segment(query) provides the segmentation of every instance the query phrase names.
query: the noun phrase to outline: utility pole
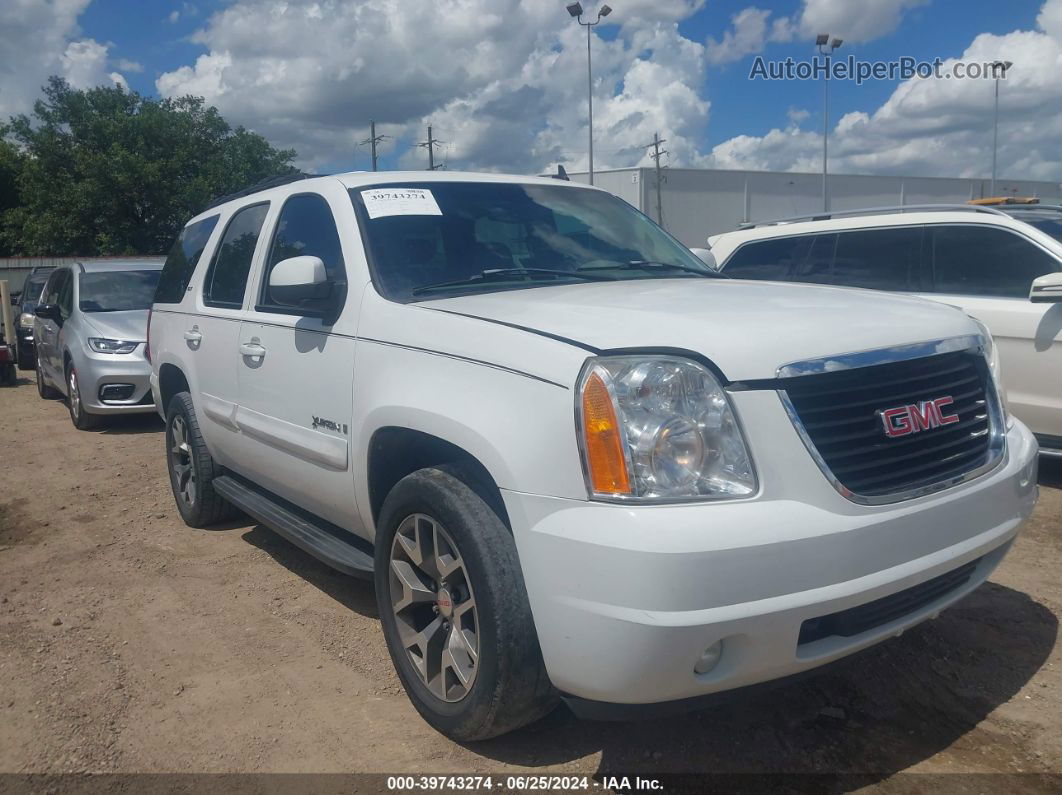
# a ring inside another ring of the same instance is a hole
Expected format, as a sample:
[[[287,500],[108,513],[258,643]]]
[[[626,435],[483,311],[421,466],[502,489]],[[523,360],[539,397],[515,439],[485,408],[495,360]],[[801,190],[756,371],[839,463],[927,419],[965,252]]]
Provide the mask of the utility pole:
[[[360,142],[360,145],[371,145],[371,150],[372,172],[378,171],[378,167],[377,144],[390,137],[385,135],[376,135],[375,121],[370,121],[370,137],[366,140]]]
[[[427,129],[427,141],[418,143],[418,147],[426,148],[428,153],[429,170],[433,171],[438,168],[434,162],[434,147],[443,143],[443,142],[433,138],[432,126],[430,124]]]
[[[661,144],[665,143],[666,139],[661,139],[658,133],[654,133],[654,139],[652,143],[644,145],[643,148],[653,147],[653,152],[649,154],[655,162],[656,182],[657,219],[659,226],[664,227],[662,203],[662,184],[665,179],[662,174],[661,157],[669,152],[660,149]]]

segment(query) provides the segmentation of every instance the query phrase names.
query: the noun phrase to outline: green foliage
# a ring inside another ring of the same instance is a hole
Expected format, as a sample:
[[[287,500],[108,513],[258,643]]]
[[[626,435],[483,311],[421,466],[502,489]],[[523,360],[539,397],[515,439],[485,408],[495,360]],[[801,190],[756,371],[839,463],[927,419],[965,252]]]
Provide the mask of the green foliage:
[[[218,195],[233,192],[265,178],[293,172],[294,150],[276,150],[262,137],[241,127],[231,128],[216,109],[195,96],[158,100],[116,87],[100,87],[84,91],[71,88],[63,79],[52,77],[31,116],[12,117],[6,130],[8,142],[14,142],[12,174],[16,174],[17,198],[8,209],[2,207],[2,236],[10,250],[29,255],[96,255],[165,253],[185,222]],[[4,187],[5,148],[0,148],[0,192]]]

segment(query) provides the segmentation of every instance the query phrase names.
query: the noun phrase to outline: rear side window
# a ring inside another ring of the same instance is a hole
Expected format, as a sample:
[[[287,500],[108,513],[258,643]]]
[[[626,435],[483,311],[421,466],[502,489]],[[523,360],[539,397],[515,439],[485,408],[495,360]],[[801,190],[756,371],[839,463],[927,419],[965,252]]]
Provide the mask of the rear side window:
[[[1059,263],[1050,255],[1027,239],[1006,230],[974,225],[934,226],[929,231],[931,238],[933,285],[934,292],[964,295],[1015,298],[1027,298],[1032,280],[1038,277],[1059,270]]]
[[[327,201],[319,194],[301,194],[290,197],[285,203],[279,215],[262,283],[261,304],[258,309],[273,309],[279,312],[290,313],[292,308],[278,306],[270,298],[268,285],[270,272],[277,263],[286,259],[299,256],[315,256],[320,258],[324,264],[329,281],[343,281],[345,273],[340,241],[335,221]]]
[[[241,209],[231,219],[225,231],[204,282],[203,300],[205,304],[218,307],[242,308],[247,279],[263,222],[268,211],[269,203],[263,203]]]
[[[838,237],[830,283],[844,286],[897,291],[915,290],[921,246],[922,226],[914,227],[883,229],[870,229],[840,233]]]
[[[772,239],[757,242],[747,243],[739,248],[726,263],[723,271],[726,276],[739,279],[782,280],[788,279],[796,265],[802,261],[807,254],[813,239],[811,235]]]
[[[73,303],[73,281],[71,271],[64,269],[60,274],[60,278],[57,287],[57,296],[56,303],[59,305],[60,315],[63,319],[69,318],[72,313]]]
[[[816,235],[807,255],[796,267],[792,273],[792,280],[806,283],[825,284],[833,284],[833,264],[838,235],[833,233]]]
[[[166,303],[175,304],[181,302],[199,259],[218,221],[219,216],[215,215],[185,227],[180,234],[169,254],[162,271],[154,299],[155,303]]]

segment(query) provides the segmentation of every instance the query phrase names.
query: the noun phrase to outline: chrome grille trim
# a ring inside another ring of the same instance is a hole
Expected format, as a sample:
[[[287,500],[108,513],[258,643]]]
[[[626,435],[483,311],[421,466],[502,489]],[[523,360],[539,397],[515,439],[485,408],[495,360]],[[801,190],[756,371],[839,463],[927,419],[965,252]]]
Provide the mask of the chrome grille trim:
[[[815,462],[832,486],[846,499],[861,505],[885,505],[913,499],[967,482],[996,468],[1006,456],[1005,420],[999,396],[983,356],[988,342],[979,335],[968,335],[888,348],[857,352],[787,364],[778,368],[778,378],[782,383],[777,393],[799,436]],[[982,379],[987,418],[988,439],[983,462],[968,470],[941,479],[892,492],[870,495],[860,494],[845,486],[835,474],[820,452],[784,385],[787,379],[800,379],[818,374],[869,367],[931,357],[950,353],[977,354],[985,367],[979,369]]]

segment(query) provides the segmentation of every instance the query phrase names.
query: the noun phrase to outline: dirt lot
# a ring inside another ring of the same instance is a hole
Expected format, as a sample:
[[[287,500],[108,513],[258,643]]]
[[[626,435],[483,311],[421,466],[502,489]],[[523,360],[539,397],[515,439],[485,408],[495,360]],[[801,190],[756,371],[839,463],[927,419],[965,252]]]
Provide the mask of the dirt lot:
[[[26,379],[0,395],[0,772],[148,771],[468,773],[517,771],[619,774],[681,772],[798,772],[862,774],[858,782],[896,791],[939,788],[939,780],[894,773],[1062,773],[1062,652],[1057,619],[1062,610],[1062,465],[1044,463],[1038,512],[991,583],[939,618],[860,656],[843,669],[699,714],[639,724],[579,723],[564,709],[513,735],[472,746],[453,744],[424,725],[406,700],[387,657],[370,585],[334,573],[261,526],[245,522],[211,531],[190,530],[179,521],[165,477],[161,425],[153,416],[119,422],[100,432],[78,432],[71,426],[63,403],[41,401]],[[1031,776],[1012,779],[1006,789],[1036,791],[1062,785],[1062,779]]]

